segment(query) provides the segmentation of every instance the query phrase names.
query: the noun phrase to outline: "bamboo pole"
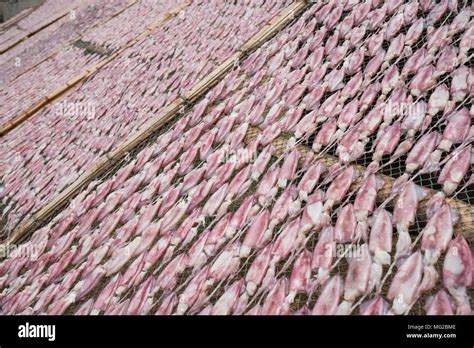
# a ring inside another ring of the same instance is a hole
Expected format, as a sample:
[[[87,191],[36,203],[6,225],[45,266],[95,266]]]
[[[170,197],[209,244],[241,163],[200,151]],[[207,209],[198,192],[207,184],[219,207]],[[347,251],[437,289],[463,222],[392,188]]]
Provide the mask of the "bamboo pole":
[[[445,200],[450,206],[458,211],[460,216],[460,221],[455,227],[455,232],[464,235],[469,241],[474,241],[474,210],[473,206],[455,198],[449,197]],[[319,160],[328,167],[339,162],[337,157],[329,155],[318,155],[304,145],[297,145],[297,149],[301,155],[301,161],[308,159]],[[378,191],[377,201],[382,202],[389,197],[394,183],[396,179],[390,176],[382,174],[375,174],[384,182],[384,186]],[[288,140],[280,136],[275,139],[272,143],[276,148],[275,156],[278,157],[282,155],[287,147]],[[427,195],[419,204],[418,211],[422,217],[426,210],[426,206],[429,199],[439,191],[423,187]],[[364,174],[367,168],[361,165],[352,164],[358,173],[358,177],[351,186],[353,190],[362,186]],[[245,142],[248,143],[254,139],[260,134],[260,129],[253,127],[249,127],[246,135]]]
[[[86,68],[86,71],[79,74],[71,79],[58,89],[34,104],[34,105],[11,120],[0,126],[0,137],[4,136],[20,125],[34,115],[39,110],[70,90],[76,85],[85,79],[94,74],[107,64],[124,52],[128,48],[132,46],[139,41],[148,36],[155,30],[166,22],[178,13],[184,8],[188,6],[192,3],[189,0],[184,2],[177,7],[180,10],[174,9],[161,17],[153,26],[153,30],[148,29],[137,37],[126,44],[121,48],[108,57],[105,57],[99,61],[96,65]]]
[[[157,116],[147,122],[129,139],[110,152],[104,155],[96,161],[93,167],[79,177],[74,183],[70,185],[45,206],[36,212],[24,223],[15,230],[13,232],[0,247],[16,242],[40,225],[52,217],[56,211],[62,207],[82,189],[84,188],[98,176],[104,173],[116,163],[122,159],[127,153],[135,149],[140,143],[148,138],[152,133],[174,117],[187,105],[189,101],[196,101],[199,97],[203,97],[216,81],[233,68],[234,64],[229,64],[229,58],[206,77],[196,84],[184,98],[179,97],[173,102],[162,109]],[[294,14],[304,9],[307,5],[304,0],[298,0],[282,11],[273,20],[273,25],[269,27],[265,27],[252,37],[241,47],[233,58],[241,59],[264,42],[263,38],[269,38],[282,29],[284,25],[290,22],[293,18]]]

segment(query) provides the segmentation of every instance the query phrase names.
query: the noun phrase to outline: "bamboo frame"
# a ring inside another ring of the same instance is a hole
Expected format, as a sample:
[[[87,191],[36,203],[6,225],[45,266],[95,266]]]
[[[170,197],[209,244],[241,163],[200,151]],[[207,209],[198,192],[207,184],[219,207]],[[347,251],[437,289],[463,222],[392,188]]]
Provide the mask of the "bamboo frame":
[[[460,214],[460,221],[455,227],[455,232],[464,235],[469,241],[474,241],[474,208],[469,204],[451,197],[447,197],[446,202],[453,208],[458,210]],[[328,167],[339,162],[337,157],[329,155],[318,155],[304,145],[297,145],[297,149],[300,153],[303,161],[309,156],[322,162]],[[396,179],[390,176],[382,174],[376,174],[378,178],[383,179],[384,185],[378,192],[377,201],[382,202],[389,196]],[[280,136],[275,139],[272,143],[276,148],[275,156],[279,157],[284,153],[287,146],[288,140]],[[425,210],[426,212],[426,206],[429,199],[439,191],[423,187],[427,194],[425,198],[420,203],[418,207],[418,211],[422,217]],[[367,169],[361,165],[352,164],[357,171],[359,175],[352,185],[350,189],[356,189],[362,186],[363,182],[363,175]],[[260,134],[260,129],[253,127],[249,127],[244,141],[248,143]]]
[[[86,68],[86,71],[72,78],[57,90],[42,98],[31,107],[14,118],[8,121],[4,124],[0,126],[0,137],[4,136],[20,125],[31,117],[37,112],[57,98],[73,88],[76,85],[88,77],[94,74],[111,61],[123,53],[124,50],[132,46],[144,38],[148,36],[155,30],[177,14],[184,8],[190,5],[191,1],[187,0],[182,3],[178,7],[171,10],[165,14],[152,26],[152,30],[148,29],[137,37],[129,42],[109,56],[102,59],[94,66]]]
[[[82,34],[75,37],[67,42],[59,48],[55,50],[46,57],[30,67],[17,76],[8,83],[10,83],[16,80],[23,75],[34,69],[46,61],[50,59],[59,53],[63,49],[68,46],[73,44],[76,41],[82,38],[85,34],[94,29],[106,23],[123,12],[130,7],[138,2],[138,0],[132,0],[123,8],[117,11],[105,22],[97,23]],[[0,62],[1,65],[6,62]]]
[[[0,246],[0,251],[2,246],[14,243],[22,238],[35,228],[43,223],[53,216],[55,212],[62,207],[82,189],[84,188],[98,176],[104,173],[128,153],[136,148],[139,144],[150,136],[154,131],[177,115],[183,107],[187,105],[189,101],[195,101],[199,98],[204,96],[211,87],[226,73],[234,66],[235,59],[242,59],[253,50],[257,48],[267,39],[278,32],[288,23],[293,19],[294,14],[303,10],[307,5],[306,0],[297,0],[289,6],[278,13],[271,21],[272,25],[263,28],[245,43],[238,52],[219,66],[205,78],[199,82],[183,97],[178,97],[175,101],[161,109],[157,116],[147,122],[129,139],[110,152],[105,154],[97,160],[91,169],[81,175],[74,183],[70,185],[45,206],[36,212],[24,223],[17,228]],[[176,11],[174,15],[180,12]]]
[[[0,50],[0,54],[1,54],[5,53],[19,44],[25,41],[37,33],[50,26],[63,18],[68,15],[68,14],[71,10],[70,10],[66,12],[43,24],[39,27],[29,32],[21,38],[11,44],[5,48]],[[74,7],[72,10],[75,10],[79,7]]]

